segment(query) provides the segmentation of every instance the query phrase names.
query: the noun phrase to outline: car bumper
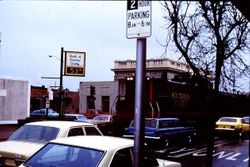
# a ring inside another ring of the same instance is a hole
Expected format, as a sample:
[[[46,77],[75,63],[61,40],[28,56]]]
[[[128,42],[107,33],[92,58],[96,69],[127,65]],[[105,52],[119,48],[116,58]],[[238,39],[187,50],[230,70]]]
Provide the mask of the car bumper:
[[[232,136],[233,135],[234,136],[238,134],[239,132],[239,130],[227,128],[216,128],[215,131],[217,136]]]

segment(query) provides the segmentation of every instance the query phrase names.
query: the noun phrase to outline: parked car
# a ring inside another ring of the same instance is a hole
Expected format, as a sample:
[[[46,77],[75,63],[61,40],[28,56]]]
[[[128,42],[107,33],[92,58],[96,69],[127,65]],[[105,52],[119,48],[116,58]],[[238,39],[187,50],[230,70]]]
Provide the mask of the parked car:
[[[107,136],[76,136],[74,137],[57,139],[52,141],[47,144],[40,150],[23,163],[20,167],[45,167],[52,166],[75,167],[132,167],[133,161],[132,153],[133,149],[134,141],[129,139]],[[149,150],[145,149],[143,161],[143,167],[179,167],[182,165],[176,162],[165,160],[157,159],[153,156]]]
[[[65,137],[81,135],[103,135],[96,125],[91,124],[87,123],[70,121],[40,121],[36,122],[27,123],[11,135],[8,140],[0,143],[0,166],[18,166],[47,143],[51,140]]]
[[[64,114],[65,118],[69,118],[73,120],[73,121],[82,122],[90,122],[90,118],[89,120],[86,116],[79,114]]]
[[[246,117],[222,117],[216,122],[216,126],[215,131],[216,129],[216,134],[219,136],[226,136],[228,135],[236,137],[249,136],[248,134],[250,133],[250,126],[249,119],[250,119],[247,115]]]
[[[105,135],[112,135],[113,131],[112,133],[113,129],[113,116],[111,115],[99,115],[95,116],[92,120],[90,120],[91,123],[96,124]]]
[[[48,109],[48,113],[46,116],[47,110],[46,108],[42,108],[42,109],[32,111],[30,114],[30,117],[37,117],[35,118],[40,117],[47,117],[45,116],[52,117],[58,117],[59,115],[59,113],[50,108]]]
[[[188,145],[192,143],[192,141],[196,135],[196,131],[194,127],[184,126],[183,126],[178,118],[146,118],[145,121],[145,139],[146,143],[156,150],[163,150],[170,146],[171,145]],[[135,133],[134,120],[133,120],[128,128],[125,129],[125,133],[124,137],[133,138]]]
[[[91,122],[94,123],[99,123],[108,122],[112,122],[113,121],[112,116],[113,115],[98,115],[94,117]]]

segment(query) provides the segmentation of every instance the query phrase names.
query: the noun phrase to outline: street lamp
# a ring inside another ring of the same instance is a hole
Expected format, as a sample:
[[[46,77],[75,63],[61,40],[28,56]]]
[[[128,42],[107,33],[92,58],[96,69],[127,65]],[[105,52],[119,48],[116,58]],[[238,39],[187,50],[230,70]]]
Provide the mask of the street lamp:
[[[60,89],[59,87],[60,91],[59,95],[60,99],[60,114],[59,112],[61,119],[63,115],[63,54],[64,50],[63,52],[63,47],[61,47],[61,59],[56,56],[50,55],[49,56],[50,58],[53,57],[59,60],[60,62]]]
[[[47,55],[51,58],[53,57],[60,61],[61,59],[56,56],[51,55]]]

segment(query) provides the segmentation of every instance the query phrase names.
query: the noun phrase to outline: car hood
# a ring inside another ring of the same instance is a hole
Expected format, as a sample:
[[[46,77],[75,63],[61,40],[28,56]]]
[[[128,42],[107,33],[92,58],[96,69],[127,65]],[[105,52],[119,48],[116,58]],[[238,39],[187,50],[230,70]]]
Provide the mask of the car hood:
[[[42,147],[44,146],[44,143],[34,143],[22,141],[3,141],[5,142],[0,142],[0,155],[2,155],[4,157],[15,158],[26,159],[36,152],[37,151]]]

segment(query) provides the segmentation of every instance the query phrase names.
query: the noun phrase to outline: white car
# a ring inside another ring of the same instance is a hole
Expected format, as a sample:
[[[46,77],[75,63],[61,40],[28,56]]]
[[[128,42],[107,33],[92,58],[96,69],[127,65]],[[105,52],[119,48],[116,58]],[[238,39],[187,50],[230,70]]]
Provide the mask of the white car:
[[[11,135],[8,140],[0,143],[0,166],[18,166],[47,143],[51,140],[61,138],[72,136],[83,135],[103,135],[97,126],[92,124],[88,123],[69,121],[39,121],[35,122],[27,123]]]
[[[134,141],[130,139],[116,137],[106,136],[73,136],[75,137],[63,138],[57,139],[50,142],[32,156],[19,167],[47,167],[51,166],[64,167],[132,167],[133,161],[133,151]],[[145,146],[144,155],[143,167],[181,167],[181,164],[176,162],[165,160],[160,159],[156,159]]]

